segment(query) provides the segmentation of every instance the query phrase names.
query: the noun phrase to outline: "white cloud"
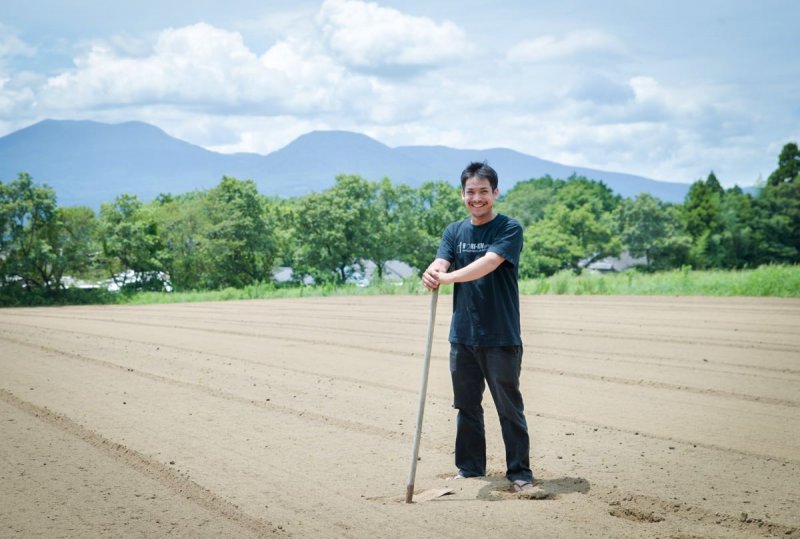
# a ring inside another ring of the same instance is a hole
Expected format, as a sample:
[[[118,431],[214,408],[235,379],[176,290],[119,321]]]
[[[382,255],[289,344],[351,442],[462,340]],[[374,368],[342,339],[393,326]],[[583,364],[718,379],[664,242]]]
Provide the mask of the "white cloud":
[[[12,68],[14,57],[20,57],[27,58],[36,55],[36,48],[27,44],[17,36],[13,28],[0,23],[0,120],[3,126],[14,125],[1,120],[8,118],[13,118],[18,122],[27,116],[28,112],[35,104],[36,100],[34,91],[29,83],[35,78],[31,74],[14,72]]]
[[[26,88],[19,89],[9,88],[9,79],[4,77],[0,79],[0,117],[8,117],[14,114],[19,114],[22,110],[30,107],[36,101],[32,91]]]
[[[18,37],[12,28],[0,23],[0,61],[6,58],[17,56],[29,57],[34,56],[36,52],[36,48],[26,43]]]
[[[615,104],[623,104],[629,102],[634,99],[636,95],[631,85],[628,81],[617,81],[606,75],[602,74],[590,74],[577,82],[575,85],[568,89],[566,93],[568,97],[580,101],[585,101],[595,105],[604,106]]]
[[[409,17],[394,10],[354,1],[330,1],[321,6],[317,19],[324,31],[311,25],[276,42],[261,55],[249,48],[240,33],[217,28],[206,23],[161,31],[152,45],[144,50],[140,41],[115,37],[108,41],[96,43],[74,60],[74,67],[50,78],[39,92],[45,108],[56,110],[95,110],[99,108],[143,106],[163,104],[204,109],[211,113],[249,111],[255,114],[324,114],[346,112],[384,122],[419,109],[419,97],[405,88],[402,79],[382,79],[376,75],[348,68],[346,60],[361,65],[424,64],[443,60],[464,50],[463,33],[450,23],[436,24],[429,19]]]
[[[668,83],[648,75],[634,75],[618,81],[589,74],[557,79],[557,84],[531,84],[527,90],[518,80],[537,80],[539,75],[537,71],[521,69],[519,77],[499,81],[497,86],[510,91],[515,100],[507,106],[500,102],[486,109],[474,105],[461,117],[438,115],[431,119],[431,125],[447,125],[446,138],[459,141],[456,147],[486,148],[492,146],[508,147],[536,156],[569,165],[631,173],[667,181],[690,182],[714,169],[724,185],[752,183],[755,179],[753,163],[763,160],[763,156],[754,154],[754,135],[757,130],[756,115],[729,88]],[[435,144],[436,132],[416,134]],[[528,96],[538,96],[539,101],[533,104]]]
[[[356,77],[351,76],[344,68],[327,55],[320,45],[312,40],[305,40],[301,37],[290,37],[273,45],[259,60],[265,69],[275,77],[275,81],[280,83],[275,91],[280,93],[283,112],[294,112],[300,114],[306,114],[336,110],[342,100],[342,93],[346,88],[359,82]]]
[[[317,19],[325,43],[336,56],[349,65],[362,68],[372,68],[390,66],[433,66],[462,57],[471,48],[462,30],[452,22],[446,21],[439,24],[429,18],[410,16],[392,8],[382,7],[374,3],[355,0],[326,0],[320,9]]]
[[[212,122],[206,122],[205,129],[208,138],[213,140],[219,138],[221,132],[227,133],[228,137],[224,143],[205,143],[204,146],[214,151],[225,153],[246,152],[262,154],[267,154],[283,147],[290,141],[313,130],[333,129],[330,125],[311,120],[289,115],[259,117],[254,123],[252,116],[227,116],[223,118],[217,118]],[[197,132],[190,121],[185,124],[188,136],[197,137]]]
[[[246,46],[240,33],[219,29],[203,22],[192,26],[161,31],[151,49],[145,54],[132,55],[104,43],[97,43],[86,53],[75,60],[75,67],[49,79],[40,94],[47,107],[66,110],[171,104],[177,107],[201,108],[212,114],[246,108],[255,114],[264,113],[282,114],[289,113],[304,114],[334,110],[342,99],[341,89],[358,85],[357,76],[346,80],[345,69],[332,60],[315,42],[292,38],[278,42],[260,56]]]
[[[520,42],[511,48],[507,54],[507,59],[512,62],[532,63],[562,61],[568,59],[575,59],[579,57],[596,57],[600,55],[617,54],[624,52],[624,46],[621,41],[609,33],[597,30],[571,31],[562,36],[546,35]]]
[[[141,56],[131,56],[102,43],[94,44],[88,52],[75,60],[75,68],[49,79],[42,92],[43,98],[52,107],[86,107],[164,102],[178,102],[184,105],[207,103],[235,104],[252,99],[254,95],[268,93],[270,79],[256,55],[249,50],[238,33],[221,30],[203,22],[192,26],[162,31],[149,54]]]

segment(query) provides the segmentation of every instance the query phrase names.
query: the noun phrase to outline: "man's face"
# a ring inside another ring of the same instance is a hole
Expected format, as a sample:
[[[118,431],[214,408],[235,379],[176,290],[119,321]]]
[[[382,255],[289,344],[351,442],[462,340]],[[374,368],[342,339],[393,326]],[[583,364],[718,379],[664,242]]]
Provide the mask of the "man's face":
[[[499,194],[499,189],[492,190],[489,180],[478,177],[472,177],[466,181],[462,193],[462,199],[472,218],[473,223],[480,224],[487,222],[493,217],[493,204]]]

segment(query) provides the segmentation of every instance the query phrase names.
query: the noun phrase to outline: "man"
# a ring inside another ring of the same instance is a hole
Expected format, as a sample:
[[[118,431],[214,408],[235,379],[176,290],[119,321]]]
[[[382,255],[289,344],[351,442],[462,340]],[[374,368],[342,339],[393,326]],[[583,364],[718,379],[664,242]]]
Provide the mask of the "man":
[[[507,476],[514,491],[521,492],[532,489],[533,478],[529,463],[529,439],[519,382],[522,354],[519,311],[518,266],[523,240],[522,227],[518,221],[494,212],[493,205],[499,194],[497,173],[485,163],[471,163],[461,174],[462,199],[471,217],[447,226],[435,259],[422,275],[422,282],[427,289],[433,290],[444,284],[454,283],[453,314],[449,339],[451,345],[450,366],[454,395],[454,407],[458,409],[455,458],[459,478],[484,476],[486,472],[486,446],[482,402],[484,387],[488,386],[498,412],[506,452]]]

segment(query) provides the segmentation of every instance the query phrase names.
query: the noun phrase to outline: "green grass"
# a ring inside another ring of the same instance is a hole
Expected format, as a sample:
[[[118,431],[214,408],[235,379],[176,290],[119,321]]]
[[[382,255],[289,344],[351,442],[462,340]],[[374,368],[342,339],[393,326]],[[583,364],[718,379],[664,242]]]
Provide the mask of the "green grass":
[[[778,265],[766,265],[755,269],[726,271],[721,270],[693,271],[687,267],[677,270],[648,274],[631,270],[620,274],[595,274],[587,273],[577,276],[568,271],[546,278],[527,280],[520,282],[520,293],[525,294],[615,295],[699,296],[800,297],[800,266]]]
[[[139,304],[196,302],[259,299],[288,298],[332,296],[411,294],[422,293],[422,287],[418,279],[408,279],[402,282],[390,281],[382,281],[376,282],[367,287],[358,287],[354,285],[337,285],[329,284],[314,286],[276,286],[272,284],[261,284],[251,285],[241,289],[228,288],[215,291],[195,291],[164,293],[158,292],[144,292],[131,295],[121,299],[120,303]]]
[[[694,271],[687,267],[677,270],[649,274],[633,271],[617,274],[600,274],[584,273],[578,277],[568,270],[546,278],[520,281],[520,293],[527,295],[555,294],[560,295],[644,295],[667,296],[749,296],[800,297],[800,266],[770,265],[750,270],[722,271]],[[296,287],[279,287],[269,284],[252,285],[241,289],[226,289],[217,291],[175,292],[169,294],[150,292],[136,294],[123,299],[123,303],[165,303],[254,299],[368,295],[421,294],[426,293],[417,278],[410,278],[401,283],[386,281],[374,283],[367,287],[325,285]],[[448,286],[442,289],[442,294],[452,294],[452,287]]]
[[[546,278],[524,280],[520,282],[520,293],[526,295],[623,295],[800,297],[800,265],[768,265],[749,270],[724,271],[720,270],[694,271],[687,267],[677,270],[649,274],[631,270],[620,274],[602,274],[584,273],[578,277],[568,270]],[[367,287],[326,285],[312,286],[277,286],[271,283],[257,284],[238,289],[229,288],[215,291],[191,291],[166,293],[156,292],[144,292],[129,294],[115,294],[102,291],[69,291],[54,298],[28,294],[7,298],[0,296],[0,306],[91,304],[146,304],[202,302],[257,299],[370,295],[421,294],[426,293],[418,278],[408,278],[404,282],[386,281],[375,282]],[[452,294],[452,286],[443,287],[442,294]]]

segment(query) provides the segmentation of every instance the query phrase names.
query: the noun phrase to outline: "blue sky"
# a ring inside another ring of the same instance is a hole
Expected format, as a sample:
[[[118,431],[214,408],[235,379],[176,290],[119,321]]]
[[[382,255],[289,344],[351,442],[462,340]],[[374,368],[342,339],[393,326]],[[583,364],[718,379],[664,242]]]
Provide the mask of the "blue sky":
[[[689,183],[714,171],[724,185],[750,185],[772,172],[783,144],[800,140],[800,64],[798,60],[800,4],[794,1],[680,0],[665,2],[571,0],[491,3],[468,0],[363,2],[358,0],[288,1],[227,0],[110,2],[95,0],[4,0],[0,16],[0,136],[46,118],[149,122],[182,139],[217,151],[269,153],[312,129],[341,129],[362,132],[392,146],[421,144],[471,148],[505,147],[561,163],[637,174],[661,180]]]

